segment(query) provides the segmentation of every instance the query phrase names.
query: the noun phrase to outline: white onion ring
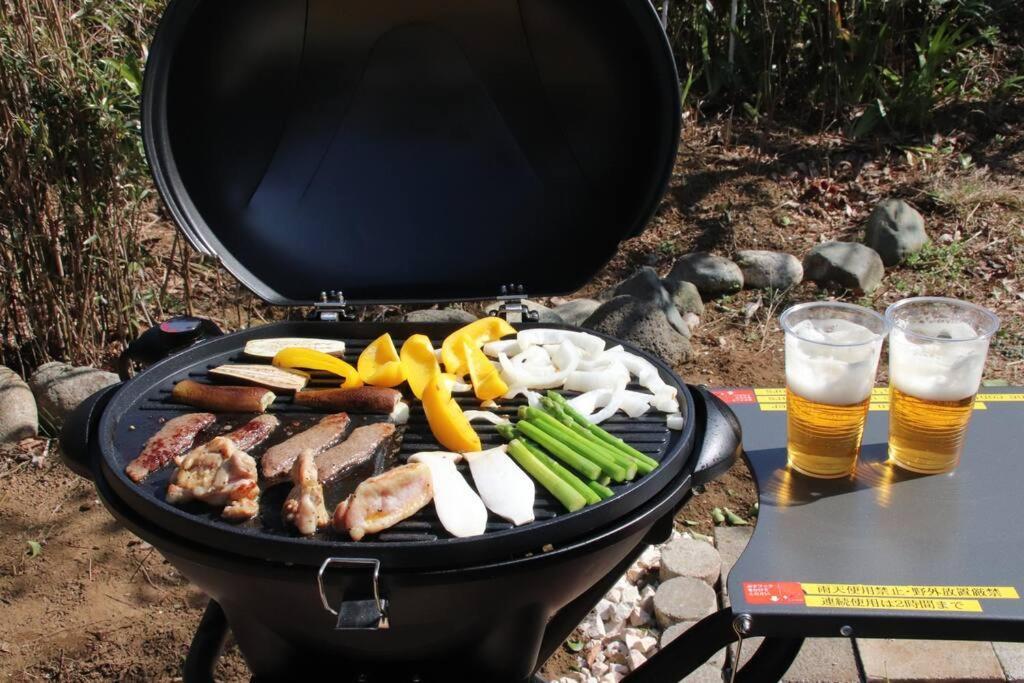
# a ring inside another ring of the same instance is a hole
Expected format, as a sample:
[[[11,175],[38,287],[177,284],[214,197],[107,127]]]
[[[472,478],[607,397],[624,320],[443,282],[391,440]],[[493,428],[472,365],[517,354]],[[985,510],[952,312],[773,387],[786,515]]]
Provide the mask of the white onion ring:
[[[484,420],[494,425],[507,425],[512,423],[506,418],[502,417],[491,411],[485,410],[468,410],[463,412],[468,421],[472,422],[475,420]]]

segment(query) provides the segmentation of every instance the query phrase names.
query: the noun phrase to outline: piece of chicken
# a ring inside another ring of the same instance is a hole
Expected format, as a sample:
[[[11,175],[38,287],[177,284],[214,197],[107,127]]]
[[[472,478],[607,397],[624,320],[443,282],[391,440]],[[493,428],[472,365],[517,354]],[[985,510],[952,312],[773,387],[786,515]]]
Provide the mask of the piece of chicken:
[[[333,525],[337,531],[347,531],[353,540],[360,541],[366,534],[378,533],[413,515],[431,501],[433,494],[430,470],[424,463],[411,463],[393,469],[361,482],[354,493],[340,503],[334,512]]]
[[[312,535],[320,528],[327,526],[330,519],[324,503],[323,487],[318,481],[314,450],[308,449],[302,452],[295,461],[291,474],[294,485],[283,506],[283,517],[286,522],[295,526],[301,535]]]
[[[259,503],[256,461],[227,437],[216,437],[206,444],[192,450],[181,459],[168,487],[166,497],[168,502],[179,505],[196,500],[215,506],[224,506],[222,517],[234,521],[244,521],[258,515]]]

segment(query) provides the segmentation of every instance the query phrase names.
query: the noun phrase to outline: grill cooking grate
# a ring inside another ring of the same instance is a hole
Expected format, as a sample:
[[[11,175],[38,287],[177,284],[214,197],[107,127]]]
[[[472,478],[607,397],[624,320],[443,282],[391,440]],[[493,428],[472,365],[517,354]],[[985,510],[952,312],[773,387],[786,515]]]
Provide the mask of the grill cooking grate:
[[[142,397],[116,423],[114,441],[121,468],[139,453],[144,443],[168,419],[197,409],[172,402],[170,396],[174,383],[186,378],[208,382],[208,369],[228,363],[258,363],[235,350],[207,358],[205,363],[175,375]],[[339,480],[325,487],[325,496],[329,512],[365,478],[406,461],[415,452],[441,449],[432,436],[420,403],[403,384],[402,390],[411,409],[409,422],[404,428],[400,447],[378,454],[366,465],[355,469]],[[280,520],[281,506],[291,487],[290,483],[268,486],[261,482],[260,516],[246,523],[234,525],[220,519],[219,510],[196,502],[182,509],[215,525],[230,526],[244,533],[277,536],[298,536]],[[678,433],[667,430],[664,414],[652,411],[638,419],[620,414],[602,423],[602,427],[657,460],[661,461]],[[433,505],[429,505],[413,516],[380,534],[366,537],[362,543],[424,541],[450,538],[435,514]],[[267,412],[278,416],[282,424],[272,438],[250,453],[258,460],[267,448],[312,425],[326,414],[295,405],[290,395],[279,395]],[[566,512],[559,502],[538,485],[535,512],[537,522],[548,520]],[[161,502],[174,467],[165,467],[139,485],[149,497]],[[220,414],[216,423],[203,439],[228,431],[250,419],[252,415]],[[505,442],[490,423],[476,420],[473,424],[485,449]],[[346,340],[346,360],[352,364],[370,340]],[[512,419],[525,400],[520,397],[491,410]],[[455,395],[462,409],[479,409],[479,403],[472,393]],[[487,533],[511,529],[511,524],[491,514],[487,527]],[[352,415],[352,428],[384,419],[380,416]],[[316,537],[323,541],[349,540],[329,529],[317,533]],[[633,481],[610,487],[618,494],[629,490],[644,479],[639,477]],[[314,376],[309,387],[328,386],[328,380]],[[464,462],[458,466],[469,482],[473,481]],[[400,348],[404,340],[395,338],[396,346]],[[431,341],[439,349],[440,339]]]

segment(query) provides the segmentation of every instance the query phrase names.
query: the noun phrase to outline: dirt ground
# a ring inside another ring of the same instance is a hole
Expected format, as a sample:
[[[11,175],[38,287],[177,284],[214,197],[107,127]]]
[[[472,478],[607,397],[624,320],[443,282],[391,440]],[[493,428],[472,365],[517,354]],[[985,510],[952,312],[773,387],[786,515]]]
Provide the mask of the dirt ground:
[[[810,284],[776,295],[746,292],[711,302],[694,337],[695,358],[679,369],[687,381],[722,386],[781,386],[782,378],[781,335],[774,320],[788,303],[834,295],[880,309],[901,297],[921,293],[950,295],[972,300],[997,310],[1005,323],[990,356],[987,379],[1024,383],[1024,287],[1020,266],[1024,243],[1024,127],[1019,123],[1024,107],[1008,103],[993,115],[953,118],[972,122],[970,131],[951,125],[949,134],[925,142],[860,145],[830,134],[808,135],[791,130],[755,131],[723,120],[687,124],[670,190],[647,232],[623,245],[618,255],[581,294],[594,294],[644,264],[666,273],[678,256],[699,248],[727,254],[743,248],[782,249],[801,256],[814,244],[829,239],[857,240],[868,213],[878,200],[894,195],[914,203],[924,215],[934,245],[909,265],[890,270],[881,288],[868,297],[822,292]],[[173,680],[180,677],[182,661],[206,600],[150,547],[121,529],[97,501],[92,487],[62,466],[47,441],[37,439],[0,456],[0,676],[8,680]],[[712,530],[711,509],[725,506],[747,518],[756,493],[743,465],[739,465],[694,498],[677,520],[678,527],[709,535]],[[210,314],[226,325],[256,323],[272,314],[236,293],[224,308],[224,295],[234,291],[230,278],[199,262],[192,284],[197,312]],[[217,675],[221,681],[247,681],[246,668],[235,650],[228,652]],[[170,251],[173,229],[163,223],[154,225],[154,242]]]

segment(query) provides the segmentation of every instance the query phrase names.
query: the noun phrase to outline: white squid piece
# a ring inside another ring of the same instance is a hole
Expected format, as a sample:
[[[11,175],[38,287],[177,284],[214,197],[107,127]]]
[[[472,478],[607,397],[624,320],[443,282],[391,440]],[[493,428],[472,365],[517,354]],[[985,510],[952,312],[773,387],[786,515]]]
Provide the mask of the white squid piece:
[[[465,453],[475,485],[486,507],[497,515],[506,519],[518,526],[535,520],[533,510],[536,493],[534,482],[506,453],[507,446],[502,446],[486,451]]]
[[[457,470],[455,463],[461,456],[455,453],[437,452],[421,452],[411,456],[408,461],[426,464],[430,470],[435,509],[444,528],[455,537],[469,537],[483,534],[486,528],[487,516],[487,509],[480,497]]]

